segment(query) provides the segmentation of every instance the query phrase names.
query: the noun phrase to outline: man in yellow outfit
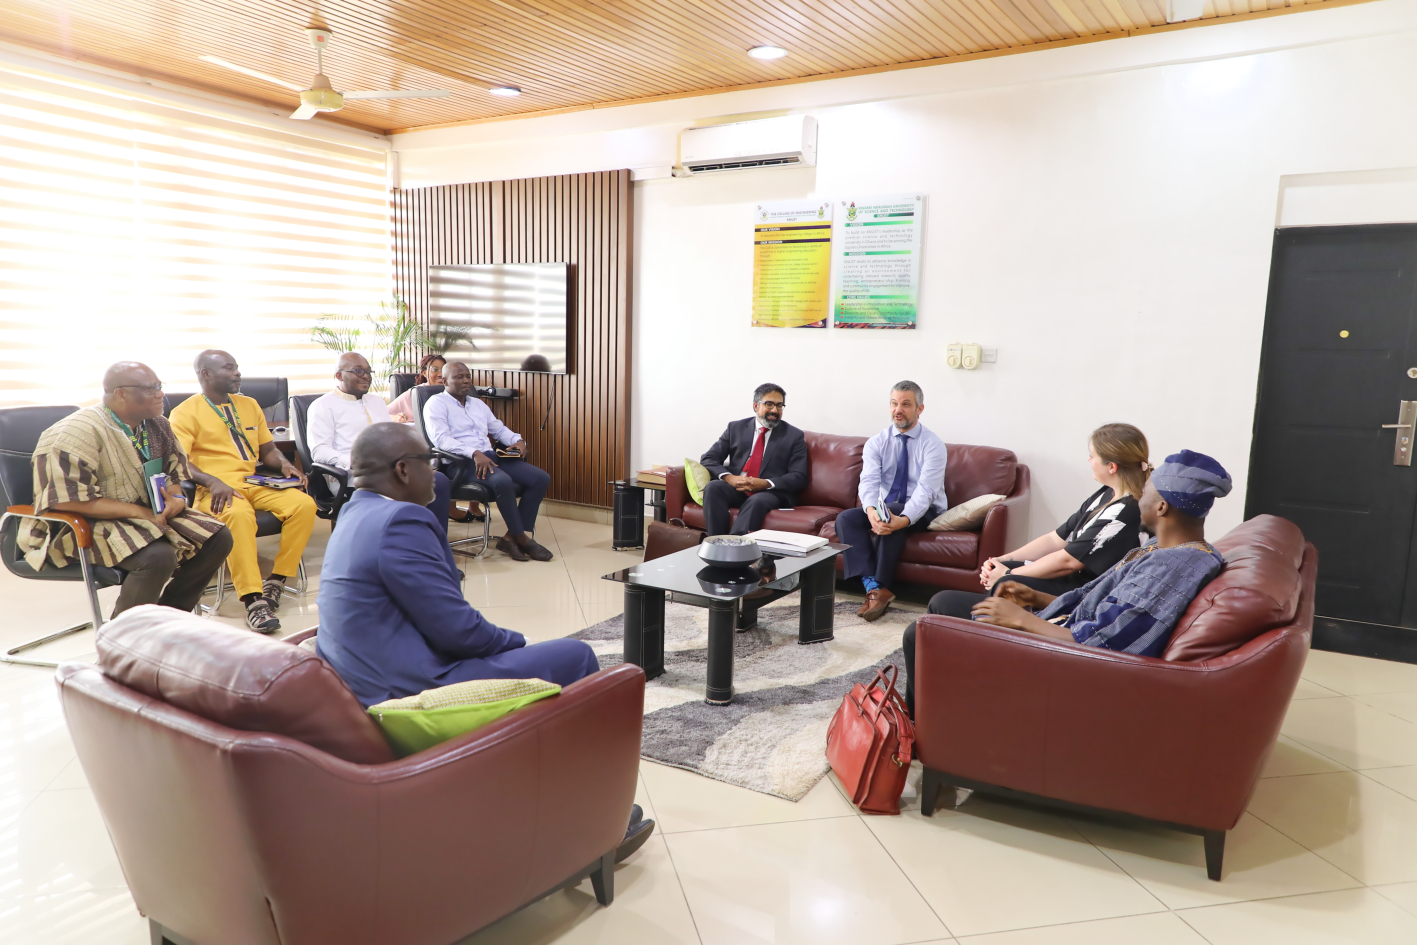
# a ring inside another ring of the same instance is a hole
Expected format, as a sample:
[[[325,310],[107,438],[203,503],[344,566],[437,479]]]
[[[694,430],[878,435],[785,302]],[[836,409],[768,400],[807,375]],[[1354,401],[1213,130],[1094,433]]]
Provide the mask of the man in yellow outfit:
[[[316,504],[306,493],[297,488],[277,489],[246,483],[245,478],[255,473],[258,462],[304,484],[305,479],[275,445],[261,408],[255,400],[240,394],[241,374],[233,356],[223,350],[206,350],[196,357],[194,366],[202,392],[180,403],[170,414],[171,426],[188,457],[189,467],[198,485],[197,508],[215,514],[229,528],[234,542],[228,560],[234,587],[246,607],[249,628],[267,634],[280,628],[277,611],[285,580],[296,573],[316,517]],[[257,555],[255,512],[269,511],[282,521],[280,547],[269,579],[262,583]]]

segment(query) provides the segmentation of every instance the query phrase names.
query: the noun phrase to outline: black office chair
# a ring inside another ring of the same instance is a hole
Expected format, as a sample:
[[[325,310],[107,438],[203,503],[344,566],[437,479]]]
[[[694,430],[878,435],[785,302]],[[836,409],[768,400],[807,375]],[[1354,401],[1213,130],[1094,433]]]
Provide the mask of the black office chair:
[[[289,409],[296,448],[309,480],[308,493],[317,504],[318,516],[335,523],[341,508],[351,495],[349,470],[313,461],[307,438],[308,415],[309,407],[322,394],[304,394],[291,396]],[[326,476],[333,478],[339,483],[337,489],[332,490]]]
[[[289,418],[287,410],[288,396],[288,379],[284,377],[243,377],[241,384],[241,393],[256,400],[266,414],[268,424],[273,427],[287,425]]]
[[[408,390],[417,385],[418,374],[414,373],[404,373],[400,372],[389,374],[390,388],[390,402],[395,400]]]
[[[287,424],[289,417],[287,409],[288,393],[288,379],[284,377],[247,377],[242,380],[241,393],[256,400],[264,412],[269,426],[283,426]],[[164,392],[164,416],[170,416],[171,410],[190,397],[195,396],[195,392]]]
[[[174,408],[189,398],[196,395],[194,392],[164,392],[163,399],[164,404],[163,409],[163,417],[169,417]]]
[[[54,668],[58,662],[16,658],[16,654],[38,647],[75,633],[101,626],[104,621],[97,595],[98,588],[120,585],[127,576],[127,572],[96,563],[93,558],[91,528],[87,518],[71,513],[52,511],[36,516],[33,508],[33,452],[43,431],[80,408],[74,406],[26,406],[0,409],[0,477],[10,504],[0,520],[0,557],[9,571],[21,578],[36,580],[84,582],[94,619],[10,648],[0,662]],[[38,570],[31,568],[24,558],[18,543],[19,532],[36,519],[47,521],[56,540],[66,527],[74,533],[78,547],[78,561],[57,569],[50,563]]]
[[[455,501],[476,501],[484,504],[483,534],[479,537],[453,540],[449,543],[455,553],[477,558],[483,557],[491,546],[491,515],[497,499],[492,489],[482,482],[474,478],[453,486],[451,496]],[[460,468],[471,460],[433,447],[425,426],[424,413],[429,399],[445,390],[442,385],[421,385],[414,389],[413,400],[416,428],[429,445],[444,471],[451,480]],[[462,550],[460,546],[480,542],[480,550],[475,553]],[[519,497],[523,490],[519,484],[515,489]]]

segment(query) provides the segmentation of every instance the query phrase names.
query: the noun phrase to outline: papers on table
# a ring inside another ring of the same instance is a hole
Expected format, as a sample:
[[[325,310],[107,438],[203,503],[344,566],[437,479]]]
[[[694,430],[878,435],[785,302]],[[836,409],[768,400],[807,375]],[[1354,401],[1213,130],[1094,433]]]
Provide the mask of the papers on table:
[[[804,556],[824,546],[828,543],[826,538],[798,533],[764,529],[749,533],[746,537],[754,539],[762,551],[773,554],[792,556]]]

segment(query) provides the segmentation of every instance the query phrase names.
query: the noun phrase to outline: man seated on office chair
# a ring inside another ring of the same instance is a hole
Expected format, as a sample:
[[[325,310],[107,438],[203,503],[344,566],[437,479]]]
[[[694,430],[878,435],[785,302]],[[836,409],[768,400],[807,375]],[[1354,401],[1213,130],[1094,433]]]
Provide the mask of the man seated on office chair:
[[[232,531],[233,545],[228,560],[234,589],[246,606],[248,627],[267,634],[281,628],[276,613],[287,578],[298,573],[300,560],[314,525],[317,508],[313,500],[299,488],[278,489],[245,482],[256,473],[257,461],[304,486],[306,479],[277,449],[261,408],[255,400],[240,394],[241,374],[235,359],[225,351],[209,349],[198,355],[193,364],[202,391],[173,408],[170,417],[172,427],[189,458],[189,466],[198,485],[197,507],[218,516]],[[262,582],[257,554],[255,512],[269,511],[281,521],[280,546],[270,577]]]
[[[162,383],[148,366],[135,362],[118,362],[105,372],[103,403],[68,415],[42,433],[33,455],[35,512],[59,511],[81,515],[92,521],[94,555],[100,564],[127,572],[111,616],[142,604],[154,603],[191,612],[233,545],[231,533],[217,518],[187,507],[179,483],[191,477],[187,459],[163,413]],[[39,571],[46,563],[62,568],[74,561],[78,554],[72,530],[37,520],[18,540],[29,565]],[[148,481],[156,472],[166,476],[162,511],[155,511]]]
[[[394,422],[382,399],[370,391],[373,375],[367,360],[359,353],[347,352],[340,356],[334,376],[338,386],[311,403],[308,410],[306,435],[313,461],[347,470],[350,466],[350,455],[354,440],[360,432],[372,424]],[[435,500],[429,507],[439,521],[446,536],[448,526],[451,485],[447,477],[440,472],[435,472]],[[340,489],[338,480],[327,476],[332,492]]]
[[[857,615],[870,622],[884,614],[895,596],[890,587],[908,534],[926,529],[935,516],[948,508],[944,486],[947,452],[945,444],[918,420],[924,409],[923,392],[916,382],[899,381],[890,391],[890,425],[867,441],[863,453],[863,465],[858,490],[861,506],[841,512],[834,525],[841,541],[851,546],[843,555],[845,578],[860,577],[867,597]]]
[[[807,485],[809,477],[809,458],[804,433],[781,419],[785,404],[785,393],[779,385],[764,383],[754,391],[752,409],[755,416],[731,422],[715,444],[701,456],[701,462],[714,478],[703,490],[703,507],[707,535],[744,534],[760,529],[768,511],[794,506],[797,492]],[[730,510],[737,507],[739,513],[730,530]]]
[[[356,491],[341,512],[339,527],[333,530],[322,565],[318,604],[317,653],[337,671],[363,706],[418,694],[425,690],[473,680],[538,678],[566,686],[600,670],[593,649],[583,641],[561,638],[528,645],[523,634],[498,627],[481,615],[463,598],[451,549],[427,505],[433,494],[433,455],[417,433],[400,424],[375,424],[360,432],[352,447],[351,463]],[[616,861],[629,856],[645,842],[654,826],[635,806]]]
[[[540,504],[550,483],[549,474],[525,461],[528,449],[521,436],[508,429],[479,398],[471,394],[473,384],[470,370],[463,362],[453,361],[448,366],[445,390],[430,399],[425,408],[425,428],[434,447],[464,458],[452,477],[454,485],[476,478],[482,481],[494,492],[498,509],[507,527],[506,534],[497,541],[497,549],[517,561],[551,561],[553,554],[536,541],[532,534]],[[519,456],[496,456],[493,438],[518,452]],[[517,500],[515,489],[520,484],[524,494]]]
[[[1159,657],[1165,650],[1175,626],[1199,591],[1222,570],[1224,559],[1205,539],[1205,521],[1215,499],[1231,492],[1232,481],[1225,469],[1212,457],[1187,450],[1168,456],[1146,482],[1139,504],[1142,528],[1155,537],[1086,585],[1055,597],[1004,577],[995,585],[994,595],[974,604],[971,619],[1068,642],[1146,656]],[[913,715],[916,627],[912,622],[905,631],[903,645],[907,677],[907,703]]]

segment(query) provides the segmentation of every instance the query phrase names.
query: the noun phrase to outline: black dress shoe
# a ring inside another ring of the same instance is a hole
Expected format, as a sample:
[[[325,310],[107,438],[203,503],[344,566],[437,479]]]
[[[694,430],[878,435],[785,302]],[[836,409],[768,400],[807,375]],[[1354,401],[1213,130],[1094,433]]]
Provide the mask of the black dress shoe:
[[[621,843],[617,848],[615,856],[615,863],[622,862],[641,848],[649,839],[653,831],[655,823],[652,819],[640,819],[631,822]]]
[[[498,539],[496,543],[497,550],[505,554],[512,559],[516,561],[526,561],[530,560],[528,554],[514,541],[504,536]]]
[[[534,538],[528,538],[525,544],[520,545],[523,552],[533,560],[546,562],[552,560],[553,555],[548,549],[536,542]]]

